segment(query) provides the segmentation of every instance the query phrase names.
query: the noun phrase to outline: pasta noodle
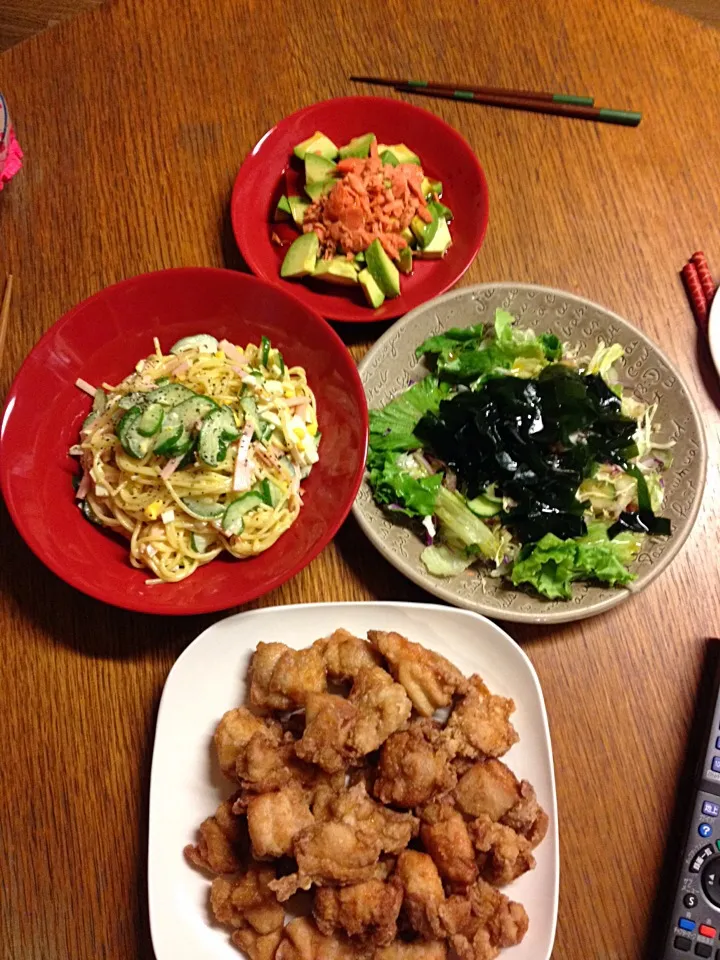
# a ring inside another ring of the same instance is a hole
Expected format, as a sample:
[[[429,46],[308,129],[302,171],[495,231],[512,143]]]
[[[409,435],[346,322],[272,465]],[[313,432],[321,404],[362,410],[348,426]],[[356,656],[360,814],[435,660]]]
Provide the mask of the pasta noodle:
[[[295,521],[303,504],[300,483],[318,459],[319,434],[315,399],[302,367],[286,367],[281,354],[266,341],[241,347],[203,334],[181,340],[164,355],[156,338],[154,353],[139,362],[134,372],[116,385],[103,384],[95,393],[93,411],[82,426],[79,443],[69,451],[80,458],[83,474],[76,494],[87,518],[130,539],[130,563],[155,574],[147,583],[178,582],[225,552],[242,560],[270,548]],[[83,390],[94,391],[85,381],[77,381]]]

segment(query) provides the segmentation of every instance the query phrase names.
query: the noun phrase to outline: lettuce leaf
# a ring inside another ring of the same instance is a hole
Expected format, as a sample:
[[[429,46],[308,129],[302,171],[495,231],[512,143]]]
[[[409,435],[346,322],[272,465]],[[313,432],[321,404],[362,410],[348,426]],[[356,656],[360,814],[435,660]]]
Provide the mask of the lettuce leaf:
[[[625,566],[636,557],[640,541],[625,533],[622,540],[608,540],[606,525],[600,523],[592,525],[585,537],[567,540],[561,540],[553,534],[547,534],[535,545],[524,548],[512,569],[511,578],[514,585],[525,583],[532,585],[542,595],[551,599],[572,599],[572,582],[579,580],[592,580],[606,583],[611,586],[624,585],[636,578]]]
[[[463,344],[466,348],[469,341],[476,341],[479,345],[482,341],[484,336],[484,324],[478,324],[464,328],[452,328],[444,333],[427,339],[415,349],[418,359],[424,355],[444,355],[458,349],[458,344]]]
[[[413,433],[415,427],[424,414],[437,411],[442,400],[448,396],[451,387],[447,384],[439,382],[436,376],[429,375],[396,397],[381,409],[369,411],[370,433],[370,449],[374,451],[407,451],[422,447],[421,441]]]
[[[412,517],[432,516],[435,511],[436,501],[443,477],[442,473],[421,477],[413,476],[398,462],[400,458],[392,452],[371,452],[368,459],[369,481],[376,502],[385,505],[393,505],[398,511]]]

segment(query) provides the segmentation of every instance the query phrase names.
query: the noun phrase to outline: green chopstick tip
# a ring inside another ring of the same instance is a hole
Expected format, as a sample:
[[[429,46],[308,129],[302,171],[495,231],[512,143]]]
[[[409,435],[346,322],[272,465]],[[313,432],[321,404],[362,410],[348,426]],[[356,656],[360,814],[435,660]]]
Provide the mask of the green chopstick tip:
[[[428,81],[424,80],[413,80],[411,79],[406,82],[408,86],[417,87],[428,87]]]
[[[592,97],[580,96],[569,94],[553,94],[553,102],[585,106],[594,106],[594,100]]]
[[[598,118],[623,125],[632,126],[637,126],[640,122],[643,116],[640,112],[621,110],[606,108],[599,108],[598,113]]]
[[[473,92],[469,91],[457,90],[453,90],[452,96],[457,99],[466,100],[473,100],[474,96]]]

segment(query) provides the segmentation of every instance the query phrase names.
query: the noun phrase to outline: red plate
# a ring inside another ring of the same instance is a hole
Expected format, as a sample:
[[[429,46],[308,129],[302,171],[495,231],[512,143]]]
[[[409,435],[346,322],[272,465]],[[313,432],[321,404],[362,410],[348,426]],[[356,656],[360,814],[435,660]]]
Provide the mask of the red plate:
[[[233,191],[231,209],[234,234],[243,257],[255,275],[291,290],[304,303],[332,320],[366,322],[391,319],[448,290],[467,270],[483,242],[488,220],[488,193],[485,175],[473,151],[459,133],[435,115],[399,100],[365,96],[332,99],[315,104],[289,116],[262,137],[241,166]],[[354,136],[371,131],[384,143],[404,143],[419,155],[428,176],[444,184],[443,200],[456,215],[451,225],[453,243],[443,260],[418,262],[411,277],[401,276],[401,294],[374,311],[366,303],[361,290],[334,287],[315,281],[312,287],[304,280],[281,280],[279,270],[287,247],[280,248],[270,240],[273,229],[285,241],[298,235],[293,228],[278,229],[271,221],[279,197],[286,192],[286,175],[295,184],[295,164],[291,163],[292,149],[319,129],[340,146]]]
[[[76,306],[48,331],[26,359],[8,394],[0,434],[0,486],[15,524],[28,545],[53,572],[81,591],[108,603],[140,612],[184,615],[225,609],[251,600],[285,582],[310,562],[330,541],[350,509],[363,475],[368,427],[367,406],[356,367],[339,337],[316,313],[283,290],[241,273],[211,268],[183,268],[142,275],[108,288]],[[78,376],[94,384],[119,381],[153,350],[152,337],[157,335],[166,351],[178,338],[201,331],[245,345],[265,334],[291,364],[304,366],[317,399],[319,427],[323,434],[319,462],[303,485],[306,500],[296,522],[271,549],[250,560],[219,558],[178,584],[145,585],[148,572],[130,567],[127,541],[86,521],[75,504],[71,480],[77,471],[76,461],[67,454],[92,403],[74,384]]]

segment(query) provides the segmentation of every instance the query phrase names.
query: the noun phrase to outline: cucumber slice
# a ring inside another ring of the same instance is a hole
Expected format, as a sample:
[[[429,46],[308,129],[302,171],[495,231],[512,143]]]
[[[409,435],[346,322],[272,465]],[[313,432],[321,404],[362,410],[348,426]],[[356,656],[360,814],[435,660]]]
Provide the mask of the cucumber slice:
[[[476,516],[483,517],[490,517],[499,513],[502,507],[502,503],[494,502],[482,494],[475,498],[466,502],[468,507]]]
[[[176,445],[183,439],[185,431],[182,423],[173,422],[165,424],[155,438],[153,449],[155,454],[173,456]]]
[[[207,465],[213,467],[217,466],[226,459],[228,443],[238,438],[239,434],[234,416],[230,408],[223,406],[209,413],[203,422],[198,443],[198,457]]]
[[[145,437],[152,437],[160,430],[165,414],[164,407],[158,403],[152,403],[142,411],[137,424],[137,429],[140,434]]]
[[[168,415],[168,422],[180,422],[186,430],[191,430],[198,421],[202,420],[213,410],[217,409],[218,405],[215,401],[208,397],[203,395],[194,395],[171,409]]]
[[[264,335],[261,338],[261,364],[267,368],[269,360],[269,357],[271,346],[270,340]]]
[[[191,535],[191,546],[193,550],[199,553],[203,553],[219,545],[216,539],[210,536],[204,534],[193,532]]]
[[[218,350],[218,341],[214,336],[206,334],[199,334],[182,338],[175,343],[170,349],[171,354],[178,355],[186,350],[192,349],[196,349],[201,353],[212,354]]]
[[[212,519],[217,519],[223,516],[226,508],[222,504],[215,502],[211,502],[185,497],[181,500],[189,513],[196,518],[205,520]]]
[[[146,403],[147,399],[150,395],[149,393],[136,392],[132,392],[120,398],[117,404],[117,407],[124,410],[128,410],[135,406],[142,406]]]
[[[270,488],[268,479],[264,478],[258,487],[257,492],[260,496],[263,502],[268,506],[272,506],[272,502]]]
[[[241,496],[230,504],[225,511],[222,521],[222,527],[226,534],[231,535],[237,535],[243,531],[244,527],[244,522],[243,518],[245,514],[262,506],[266,505],[258,492],[254,491],[249,491]]]
[[[196,437],[192,439],[191,444],[184,456],[177,469],[181,470],[191,465],[195,462],[195,453],[197,446],[197,439]]]
[[[267,479],[263,482],[268,484],[269,505],[274,508],[278,506],[282,502],[284,495],[279,486],[272,481]]]
[[[174,383],[169,383],[155,389],[149,393],[143,395],[147,402],[152,402],[159,403],[166,407],[172,407],[191,397],[196,395],[192,390],[182,384]]]
[[[140,434],[137,428],[142,412],[139,407],[132,407],[123,417],[118,426],[117,435],[123,448],[128,455],[136,459],[143,459],[149,451],[151,446],[151,439]]]
[[[102,527],[103,525],[95,513],[87,499],[85,499],[80,502],[80,508],[85,518],[94,524]]]
[[[100,415],[105,411],[107,404],[107,398],[105,392],[102,388],[97,388],[93,399],[92,412]]]

